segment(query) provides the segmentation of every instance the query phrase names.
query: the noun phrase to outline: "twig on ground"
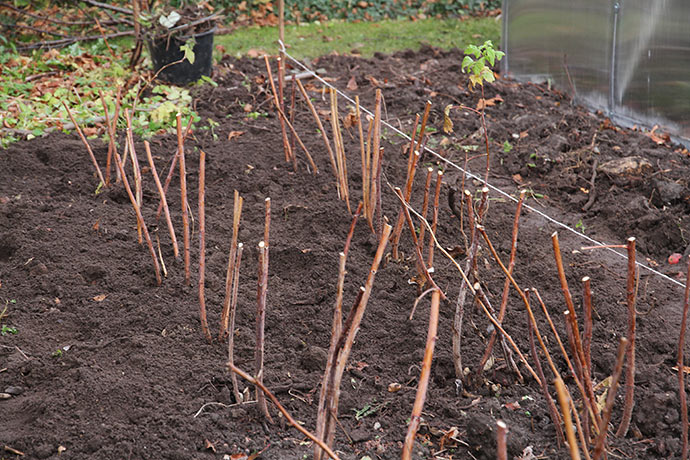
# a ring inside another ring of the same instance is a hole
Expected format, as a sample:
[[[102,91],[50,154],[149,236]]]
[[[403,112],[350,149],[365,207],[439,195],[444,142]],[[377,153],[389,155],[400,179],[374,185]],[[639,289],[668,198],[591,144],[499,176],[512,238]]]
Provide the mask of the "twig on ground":
[[[230,370],[257,387],[275,404],[277,408],[291,425],[311,440],[327,453],[333,460],[338,460],[338,456],[325,444],[310,432],[301,426],[287,411],[280,403],[276,397],[265,387],[261,381],[254,378],[232,364],[228,363],[228,367]]]
[[[232,335],[232,328],[228,330],[228,317],[230,309],[231,299],[231,294],[233,286],[234,275],[238,249],[238,243],[239,225],[241,217],[243,199],[235,189],[234,194],[233,225],[233,231],[226,274],[225,293],[225,298],[221,314],[220,328],[219,335],[219,340],[222,340],[225,335],[229,331]]]
[[[205,167],[206,155],[203,149],[200,151],[199,174],[198,209],[199,219],[199,287],[199,298],[200,316],[202,331],[208,342],[212,342],[211,334],[209,330],[206,312],[205,291],[205,251],[206,247],[205,236]]]
[[[627,433],[632,418],[632,414],[634,403],[635,369],[636,315],[636,260],[635,237],[630,237],[627,241],[628,268],[626,289],[627,295],[626,295],[628,311],[628,334],[627,338],[629,341],[626,358],[627,362],[625,380],[625,392],[623,412],[621,418],[621,422],[616,433],[616,437],[624,437]]]

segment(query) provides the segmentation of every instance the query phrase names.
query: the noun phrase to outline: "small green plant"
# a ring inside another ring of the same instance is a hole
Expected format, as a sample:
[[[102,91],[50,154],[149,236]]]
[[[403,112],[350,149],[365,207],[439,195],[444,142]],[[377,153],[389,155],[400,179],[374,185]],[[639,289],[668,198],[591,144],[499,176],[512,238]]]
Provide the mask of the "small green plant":
[[[508,153],[513,149],[513,147],[511,143],[507,140],[503,143],[503,152],[507,154]]]
[[[8,326],[5,324],[3,324],[0,329],[0,335],[5,336],[8,334],[16,335],[18,332],[17,328]]]
[[[586,229],[586,227],[581,218],[579,220],[575,226],[575,228],[579,231],[584,234]]]
[[[487,40],[481,45],[469,45],[464,49],[465,56],[462,62],[461,68],[464,74],[466,71],[469,75],[471,86],[477,85],[482,86],[484,82],[494,82],[495,78],[494,74],[490,66],[494,66],[497,61],[500,61],[505,54],[504,52],[495,50],[491,40]]]
[[[52,353],[51,356],[57,358],[58,358],[62,357],[63,353],[63,351],[62,349],[58,349]]]

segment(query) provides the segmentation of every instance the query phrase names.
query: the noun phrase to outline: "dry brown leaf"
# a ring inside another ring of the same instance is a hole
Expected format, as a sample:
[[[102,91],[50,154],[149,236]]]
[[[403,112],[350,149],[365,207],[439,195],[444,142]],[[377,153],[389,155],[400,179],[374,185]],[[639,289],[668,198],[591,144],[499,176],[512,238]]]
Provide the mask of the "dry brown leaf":
[[[107,298],[107,294],[101,294],[93,297],[93,300],[97,302],[101,302],[105,300]]]
[[[205,449],[210,450],[215,453],[216,451],[216,449],[213,443],[212,443],[207,439],[204,440],[204,445]]]
[[[453,132],[453,123],[449,116],[450,114],[450,110],[451,110],[453,106],[452,105],[448,105],[444,108],[444,112],[443,131],[444,133],[449,134]]]
[[[100,225],[100,220],[98,219],[92,227],[93,230],[95,231],[99,231]]]
[[[382,85],[376,78],[370,75],[369,75],[365,77],[365,78],[370,81],[373,86],[377,87],[381,87]]]
[[[354,91],[358,89],[358,87],[355,76],[353,75],[349,80],[346,87],[349,91]]]
[[[504,404],[504,408],[505,406],[506,408],[514,411],[520,409],[521,407],[518,401],[514,401],[516,402],[511,402]]]
[[[257,58],[263,56],[265,53],[266,55],[265,51],[251,48],[247,52],[247,56],[251,58]]]
[[[349,129],[357,124],[357,118],[355,113],[351,112],[343,119],[343,125],[345,129]]]
[[[403,386],[399,383],[395,382],[388,385],[388,392],[393,393],[398,392],[402,387]]]
[[[499,103],[503,102],[503,98],[499,95],[496,95],[498,96],[488,99],[484,99],[480,98],[476,106],[477,110],[481,110],[486,107],[494,106]]]
[[[245,113],[249,113],[253,111],[253,106],[250,104],[246,104],[243,106],[243,110]]]
[[[239,137],[245,133],[244,131],[231,131],[228,135],[228,141],[232,140]]]

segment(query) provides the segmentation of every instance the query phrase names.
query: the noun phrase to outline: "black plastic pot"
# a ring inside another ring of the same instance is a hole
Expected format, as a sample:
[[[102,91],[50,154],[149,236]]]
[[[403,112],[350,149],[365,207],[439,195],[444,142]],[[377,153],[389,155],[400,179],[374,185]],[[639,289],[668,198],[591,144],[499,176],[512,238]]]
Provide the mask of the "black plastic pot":
[[[212,71],[213,57],[213,39],[215,31],[215,27],[207,31],[193,36],[196,42],[193,50],[195,57],[193,65],[187,60],[168,66],[161,71],[158,78],[174,84],[185,84],[197,81],[203,76],[210,76]],[[185,54],[179,48],[188,40],[189,36],[160,36],[162,37],[149,38],[147,42],[155,73],[168,64],[181,60]]]

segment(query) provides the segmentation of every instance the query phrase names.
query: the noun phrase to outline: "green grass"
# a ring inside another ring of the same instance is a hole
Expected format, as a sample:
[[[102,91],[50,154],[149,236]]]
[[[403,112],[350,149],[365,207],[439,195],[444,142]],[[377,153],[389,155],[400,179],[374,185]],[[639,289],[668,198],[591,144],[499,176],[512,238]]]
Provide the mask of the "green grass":
[[[350,23],[339,21],[286,26],[285,39],[290,54],[299,59],[324,55],[335,51],[342,54],[356,52],[366,57],[370,57],[376,52],[388,53],[408,49],[416,50],[425,44],[445,49],[456,47],[462,49],[469,44],[482,43],[486,40],[491,40],[495,43],[500,43],[501,21],[495,18],[466,18],[460,19],[390,20],[373,23],[368,22]],[[230,35],[215,36],[215,43],[223,46],[226,53],[237,56],[245,55],[249,50],[259,50],[274,53],[278,52],[277,38],[278,34],[277,27],[251,27],[237,30]]]

